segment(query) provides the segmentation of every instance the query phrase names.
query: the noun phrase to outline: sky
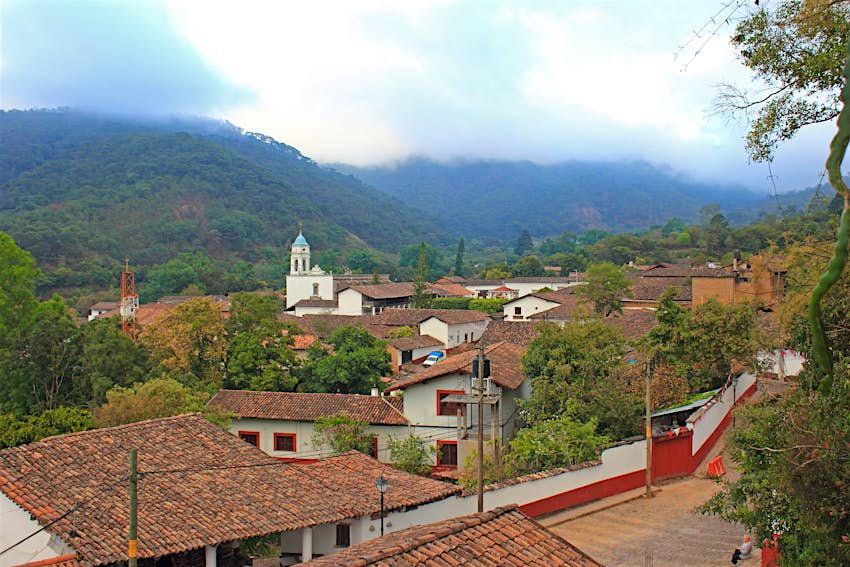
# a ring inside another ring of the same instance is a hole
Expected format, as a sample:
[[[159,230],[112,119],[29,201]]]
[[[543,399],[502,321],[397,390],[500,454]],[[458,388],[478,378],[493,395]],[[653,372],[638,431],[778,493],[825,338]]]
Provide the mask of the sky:
[[[202,115],[227,120],[244,129],[269,135],[318,161],[370,165],[391,163],[413,155],[440,159],[525,159],[540,163],[642,159],[697,180],[743,185],[763,193],[773,190],[766,165],[748,163],[743,142],[746,124],[714,115],[711,110],[720,82],[750,85],[751,74],[737,62],[727,39],[734,28],[725,22],[727,0],[648,1],[628,0],[580,2],[404,0],[284,1],[148,0],[144,1],[0,0],[0,108],[72,107],[122,115]],[[779,192],[817,184],[835,126],[829,124],[810,128],[779,151],[771,168]]]

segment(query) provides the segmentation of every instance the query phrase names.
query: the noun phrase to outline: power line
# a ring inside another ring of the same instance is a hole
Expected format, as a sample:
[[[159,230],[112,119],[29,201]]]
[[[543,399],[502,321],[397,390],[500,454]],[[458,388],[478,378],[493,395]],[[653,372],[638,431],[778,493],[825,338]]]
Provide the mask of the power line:
[[[111,489],[127,480],[129,475],[122,478],[118,481],[104,487],[90,497],[84,500],[66,512],[36,531],[30,534],[6,548],[0,551],[0,556],[20,545],[40,533],[46,530],[101,495],[106,491]]]

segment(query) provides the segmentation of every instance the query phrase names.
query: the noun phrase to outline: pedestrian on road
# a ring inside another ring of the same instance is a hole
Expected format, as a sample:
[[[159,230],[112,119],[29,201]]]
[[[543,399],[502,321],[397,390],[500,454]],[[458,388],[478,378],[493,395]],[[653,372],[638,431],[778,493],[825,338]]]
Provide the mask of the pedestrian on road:
[[[734,550],[731,561],[733,565],[737,565],[740,560],[747,558],[751,555],[752,549],[752,543],[749,535],[744,535],[742,544]]]

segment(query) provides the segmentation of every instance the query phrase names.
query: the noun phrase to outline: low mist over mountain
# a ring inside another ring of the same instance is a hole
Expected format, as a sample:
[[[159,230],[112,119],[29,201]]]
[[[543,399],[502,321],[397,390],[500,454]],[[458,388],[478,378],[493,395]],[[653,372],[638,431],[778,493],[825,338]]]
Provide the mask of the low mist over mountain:
[[[570,162],[554,165],[540,165],[525,161],[460,161],[440,163],[419,157],[390,166],[361,168],[335,163],[332,167],[356,176],[365,182],[421,211],[424,217],[443,223],[453,232],[500,238],[512,237],[527,227],[535,236],[557,235],[566,230],[577,231],[596,228],[619,232],[639,230],[678,217],[686,221],[695,221],[703,204],[719,204],[723,210],[731,210],[755,202],[763,197],[743,188],[703,184],[683,179],[670,172],[642,162],[616,162],[608,163]]]

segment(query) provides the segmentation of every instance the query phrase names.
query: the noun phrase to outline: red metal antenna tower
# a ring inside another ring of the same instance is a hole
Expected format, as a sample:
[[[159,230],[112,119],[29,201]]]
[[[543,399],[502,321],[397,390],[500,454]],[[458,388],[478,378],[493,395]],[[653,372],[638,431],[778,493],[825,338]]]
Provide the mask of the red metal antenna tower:
[[[137,310],[139,306],[139,299],[135,289],[135,283],[134,272],[129,271],[129,260],[125,258],[125,270],[122,274],[121,279],[121,300],[120,311],[122,322],[122,330],[125,335],[135,342],[137,336],[136,317]]]

